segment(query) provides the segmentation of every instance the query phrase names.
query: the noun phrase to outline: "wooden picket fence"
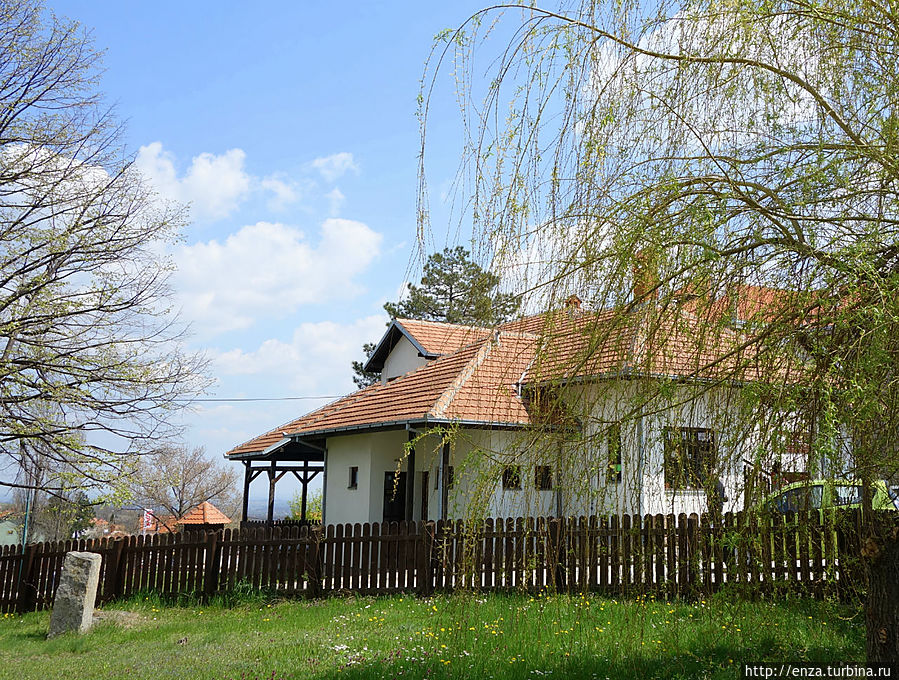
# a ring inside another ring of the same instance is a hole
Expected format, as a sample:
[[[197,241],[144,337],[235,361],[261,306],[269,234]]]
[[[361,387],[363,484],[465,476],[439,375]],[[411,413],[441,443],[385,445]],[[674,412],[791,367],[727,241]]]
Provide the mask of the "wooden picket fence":
[[[287,596],[314,597],[341,592],[368,594],[415,592],[422,594],[463,589],[486,591],[514,590],[595,591],[620,596],[652,593],[667,597],[695,597],[709,594],[729,583],[756,593],[770,593],[785,587],[799,587],[811,594],[859,587],[859,514],[851,509],[822,518],[820,512],[763,518],[729,513],[716,525],[706,515],[491,519],[467,526],[462,521],[257,528],[116,539],[76,540],[3,547],[0,553],[0,612],[23,612],[47,608],[52,604],[65,553],[75,550],[100,553],[103,557],[97,604],[149,590],[166,595],[184,594],[215,595],[243,584]]]

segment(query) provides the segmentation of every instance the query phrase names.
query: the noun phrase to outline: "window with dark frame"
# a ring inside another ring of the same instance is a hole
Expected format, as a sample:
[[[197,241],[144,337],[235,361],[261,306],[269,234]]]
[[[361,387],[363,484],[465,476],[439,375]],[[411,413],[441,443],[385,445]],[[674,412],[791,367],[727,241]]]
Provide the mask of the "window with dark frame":
[[[521,490],[521,465],[512,465],[510,466],[506,466],[503,472],[502,478],[503,490]]]
[[[348,489],[356,489],[358,486],[358,466],[350,466],[349,470]]]
[[[664,487],[669,490],[689,490],[704,489],[714,467],[716,455],[714,431],[709,429],[681,427],[683,428],[664,428]]]
[[[607,436],[607,463],[606,482],[619,483],[622,479],[622,458],[621,425],[616,423],[610,426]]]
[[[552,490],[552,473],[551,466],[543,465],[537,465],[535,468],[535,488],[539,490]]]

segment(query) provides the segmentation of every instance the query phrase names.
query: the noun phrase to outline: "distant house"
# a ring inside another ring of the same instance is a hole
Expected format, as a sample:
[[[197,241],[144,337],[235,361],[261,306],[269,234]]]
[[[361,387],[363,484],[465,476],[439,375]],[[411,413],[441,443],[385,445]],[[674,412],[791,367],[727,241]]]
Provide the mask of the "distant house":
[[[176,526],[185,531],[215,531],[223,528],[227,525],[231,523],[231,519],[225,515],[211,503],[207,501],[202,503],[189,511],[183,516],[175,522]]]
[[[743,413],[737,395],[741,383],[759,380],[770,367],[743,368],[734,380],[742,338],[740,328],[764,310],[772,290],[748,287],[739,293],[750,302],[722,301],[718,315],[733,319],[711,328],[694,314],[695,298],[687,295],[677,309],[663,309],[652,303],[591,312],[573,295],[563,309],[486,328],[401,319],[392,322],[365,367],[381,373],[381,382],[354,393],[233,448],[225,456],[245,464],[245,504],[250,481],[263,473],[269,476],[271,494],[280,476],[324,470],[324,521],[331,523],[458,518],[472,511],[484,516],[678,513],[707,511],[710,491],[719,480],[725,488],[725,511],[742,508],[748,476],[757,465],[758,439],[753,414]],[[783,470],[805,476],[804,458],[777,460]]]
[[[150,514],[146,522],[144,517],[139,517],[136,524],[136,532],[149,535],[158,534],[173,533],[177,531],[177,522],[178,518],[174,515],[162,515]]]

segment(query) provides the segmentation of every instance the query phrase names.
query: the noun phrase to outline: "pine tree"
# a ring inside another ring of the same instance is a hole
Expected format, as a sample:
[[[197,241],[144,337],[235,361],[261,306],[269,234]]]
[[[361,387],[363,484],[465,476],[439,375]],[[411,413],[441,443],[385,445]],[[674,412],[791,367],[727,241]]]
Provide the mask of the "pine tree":
[[[401,318],[446,322],[457,324],[489,326],[508,320],[519,310],[520,299],[512,294],[499,292],[500,277],[484,269],[470,258],[470,252],[461,246],[430,254],[424,267],[420,285],[409,284],[407,297],[396,303],[388,302],[383,306],[392,319]],[[354,373],[353,381],[360,389],[380,380],[380,373],[363,371],[364,361],[353,361],[352,366]],[[366,343],[363,347],[366,358],[370,357],[376,347],[375,343]]]

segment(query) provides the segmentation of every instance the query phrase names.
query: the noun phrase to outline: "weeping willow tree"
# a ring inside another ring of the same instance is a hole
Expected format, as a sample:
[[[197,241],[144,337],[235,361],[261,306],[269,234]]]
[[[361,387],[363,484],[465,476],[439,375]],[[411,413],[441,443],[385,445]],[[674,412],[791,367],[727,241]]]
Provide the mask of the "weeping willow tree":
[[[542,315],[540,348],[529,381],[532,398],[548,412],[563,410],[579,425],[566,441],[568,466],[580,480],[586,467],[614,466],[606,480],[621,475],[618,448],[644,450],[653,436],[660,454],[632,465],[631,495],[646,495],[647,483],[656,483],[664,500],[691,489],[704,492],[708,510],[718,480],[748,505],[752,485],[795,470],[811,477],[840,476],[863,481],[868,572],[868,659],[896,661],[899,639],[895,603],[899,598],[899,540],[872,520],[872,481],[899,475],[899,103],[899,15],[889,3],[778,1],[772,2],[586,2],[556,7],[499,5],[480,11],[447,38],[430,63],[431,75],[451,71],[455,77],[464,131],[463,160],[456,187],[467,208],[477,253],[536,311],[562,308],[562,300],[575,291],[591,310],[577,322],[563,312]],[[422,175],[424,179],[427,121],[437,77],[432,77],[422,100]],[[429,236],[427,185],[421,180],[421,239]],[[562,359],[551,349],[573,334],[578,340]],[[703,450],[717,450],[718,460],[703,459]]]

